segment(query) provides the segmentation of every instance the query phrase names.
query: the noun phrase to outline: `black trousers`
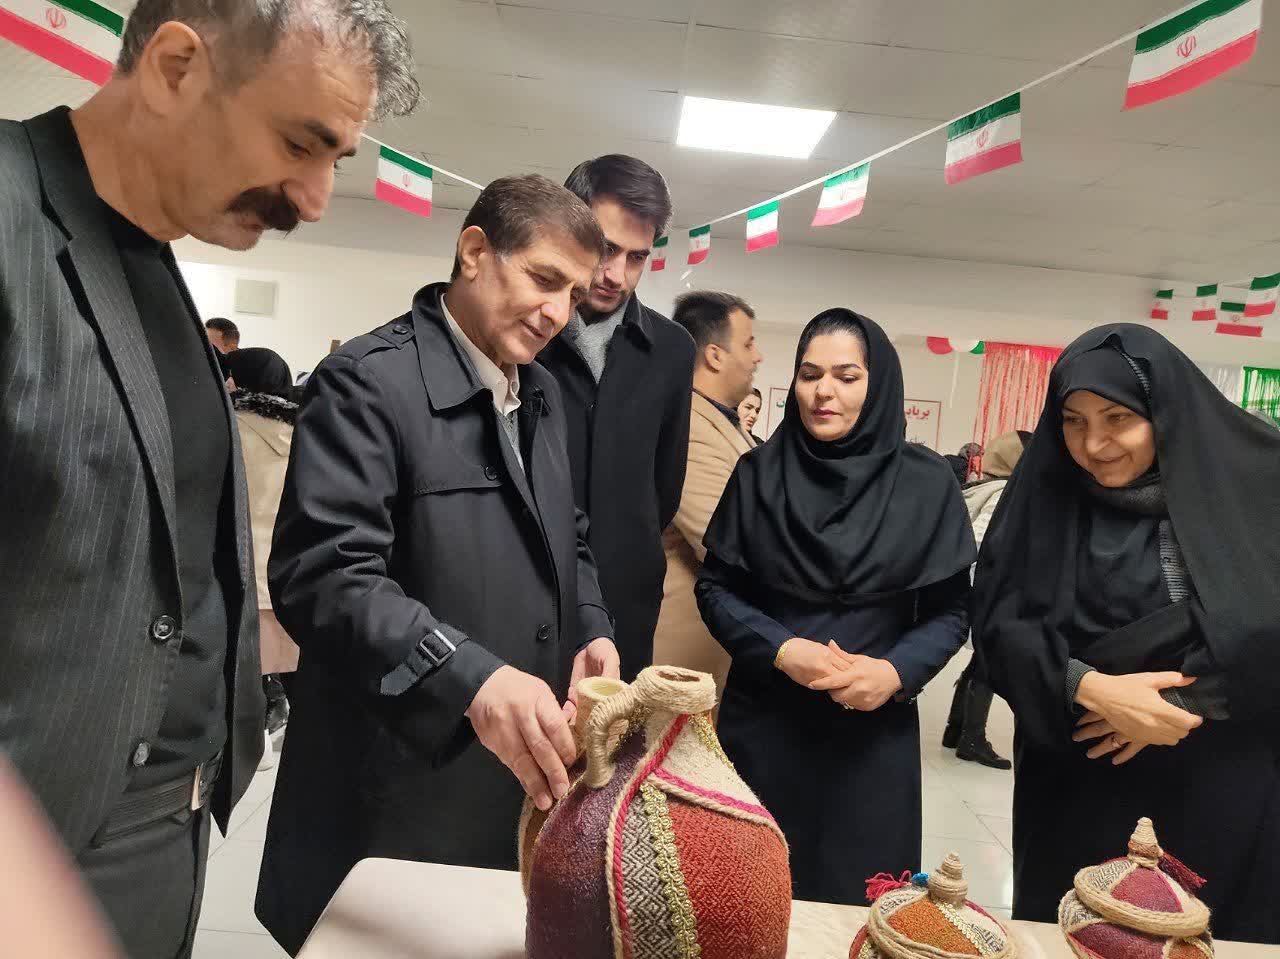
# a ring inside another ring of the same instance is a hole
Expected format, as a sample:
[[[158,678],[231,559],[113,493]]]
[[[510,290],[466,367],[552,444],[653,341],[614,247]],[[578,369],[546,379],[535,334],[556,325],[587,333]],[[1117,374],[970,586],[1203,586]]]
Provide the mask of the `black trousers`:
[[[151,823],[99,845],[91,845],[78,856],[79,864],[115,929],[129,959],[188,959],[192,954],[207,864],[210,817],[206,808],[195,813],[186,812]]]

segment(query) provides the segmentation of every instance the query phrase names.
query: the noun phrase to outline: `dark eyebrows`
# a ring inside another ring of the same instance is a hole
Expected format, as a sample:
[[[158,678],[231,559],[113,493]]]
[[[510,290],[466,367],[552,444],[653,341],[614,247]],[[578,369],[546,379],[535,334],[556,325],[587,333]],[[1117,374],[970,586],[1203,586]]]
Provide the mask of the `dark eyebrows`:
[[[304,124],[305,129],[314,137],[323,143],[329,150],[338,150],[341,143],[339,136],[322,123],[312,120]],[[353,157],[357,152],[355,148],[351,148],[339,154],[344,158]]]
[[[857,363],[844,363],[832,367],[832,372],[839,373],[854,370],[862,371],[863,367]],[[807,368],[823,372],[821,367],[809,361],[802,361],[801,368]]]
[[[1112,403],[1099,410],[1099,414],[1104,414],[1118,408],[1124,409],[1129,412],[1128,408],[1119,403]],[[1063,411],[1078,416],[1084,416],[1087,415],[1071,407],[1064,402],[1063,407]]]

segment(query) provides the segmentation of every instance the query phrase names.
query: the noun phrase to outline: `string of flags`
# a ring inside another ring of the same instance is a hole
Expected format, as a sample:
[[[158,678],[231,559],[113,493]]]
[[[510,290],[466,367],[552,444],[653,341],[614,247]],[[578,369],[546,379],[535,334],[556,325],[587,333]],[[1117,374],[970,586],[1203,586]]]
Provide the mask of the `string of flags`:
[[[872,162],[945,129],[947,137],[944,171],[945,183],[952,184],[1022,162],[1022,93],[1072,70],[1131,40],[1135,45],[1123,106],[1126,111],[1185,93],[1248,61],[1254,55],[1261,26],[1262,0],[1199,0],[1140,30],[1134,31],[1029,83],[1007,95],[959,117],[937,125],[854,163],[752,206],[718,217],[688,230],[690,266],[709,258],[710,226],[747,214],[746,251],[750,253],[779,244],[775,217],[781,202],[821,184],[822,190],[811,227],[831,226],[861,214],[866,200]],[[766,208],[772,218],[767,226],[757,222]]]
[[[1280,272],[1266,276],[1254,277],[1245,291],[1225,287],[1217,283],[1198,285],[1189,293],[1179,293],[1173,286],[1156,290],[1149,315],[1151,319],[1165,321],[1188,315],[1193,322],[1216,322],[1214,330],[1218,334],[1258,337],[1265,335],[1262,319],[1275,314],[1280,296]]]

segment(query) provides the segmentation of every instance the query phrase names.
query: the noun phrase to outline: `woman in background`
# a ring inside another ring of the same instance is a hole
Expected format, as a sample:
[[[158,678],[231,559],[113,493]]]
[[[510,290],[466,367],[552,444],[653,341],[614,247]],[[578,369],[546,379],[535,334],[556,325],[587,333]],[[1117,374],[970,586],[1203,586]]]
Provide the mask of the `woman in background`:
[[[297,669],[299,648],[287,635],[273,612],[267,584],[268,562],[275,521],[283,488],[298,405],[290,400],[294,393],[292,375],[284,358],[266,348],[244,348],[222,357],[237,421],[247,478],[255,558],[263,682],[268,704],[264,723],[266,747],[260,769],[269,768],[275,762],[270,737],[286,723],[289,707],[280,675]]]
[[[767,443],[740,459],[707,531],[707,558],[696,590],[702,615],[713,635],[733,657],[718,720],[721,741],[741,774],[777,819],[790,845],[794,894],[797,898],[852,904],[865,903],[865,880],[884,869],[919,868],[921,853],[921,784],[917,695],[964,642],[970,566],[976,553],[959,486],[936,453],[906,443],[901,365],[884,332],[870,320],[844,309],[832,309],[811,320],[801,337],[784,418]]]
[[[1280,944],[1280,756],[1280,590],[1280,435],[1227,400],[1186,356],[1151,328],[1122,324],[1092,330],[1066,349],[1051,373],[1045,410],[985,539],[975,581],[974,644],[982,672],[1012,707],[1016,718],[1014,818],[1015,918],[1053,922],[1060,898],[1078,868],[1110,858],[1141,816],[1152,817],[1162,844],[1208,881],[1199,894],[1212,908],[1215,937]]]
[[[753,433],[754,429],[762,410],[762,394],[758,388],[752,388],[750,393],[742,400],[738,407],[738,412],[741,424],[743,428],[755,445],[761,445],[764,441]]]

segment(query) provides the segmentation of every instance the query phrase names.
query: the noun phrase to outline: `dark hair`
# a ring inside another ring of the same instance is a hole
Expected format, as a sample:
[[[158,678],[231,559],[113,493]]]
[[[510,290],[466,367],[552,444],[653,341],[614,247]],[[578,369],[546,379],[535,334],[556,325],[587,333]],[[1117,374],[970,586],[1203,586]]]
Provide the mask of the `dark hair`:
[[[694,291],[678,296],[671,318],[686,329],[693,339],[699,352],[712,344],[727,346],[726,340],[730,331],[729,316],[735,310],[740,310],[751,319],[755,319],[755,313],[745,301],[731,293],[706,291]]]
[[[864,357],[869,357],[869,343],[860,318],[856,313],[844,308],[833,308],[817,315],[807,324],[802,333],[798,344],[794,368],[798,369],[812,341],[817,337],[837,333],[846,333],[856,338],[862,350]]]
[[[750,392],[763,402],[762,392],[758,388],[752,387]]]
[[[569,175],[564,185],[589,206],[598,198],[613,198],[627,211],[653,225],[656,239],[665,233],[672,215],[672,203],[669,190],[662,175],[646,163],[636,158],[620,154],[610,154],[580,163]]]
[[[492,182],[483,190],[466,217],[462,230],[475,226],[482,230],[496,255],[505,256],[528,247],[541,235],[557,232],[568,236],[586,251],[602,258],[605,248],[605,237],[589,207],[568,190],[537,174],[502,177]],[[461,269],[460,258],[456,254],[451,279],[457,279]]]
[[[255,393],[263,393],[291,400],[293,389],[293,377],[287,362],[277,353],[269,349],[260,347],[251,347],[234,351],[223,357],[221,363],[224,373],[233,379],[237,389]]]
[[[238,326],[232,321],[226,318],[220,317],[215,317],[210,319],[204,324],[207,330],[215,331],[221,334],[225,340],[238,343],[240,338],[240,332]]]
[[[126,76],[135,68],[147,44],[163,24],[174,20],[190,27],[208,45],[218,70],[232,86],[243,83],[288,35],[308,30],[347,53],[362,57],[374,76],[377,92],[374,119],[410,114],[418,104],[421,89],[413,74],[412,50],[405,23],[393,15],[385,0],[138,0],[124,30],[116,71]]]

